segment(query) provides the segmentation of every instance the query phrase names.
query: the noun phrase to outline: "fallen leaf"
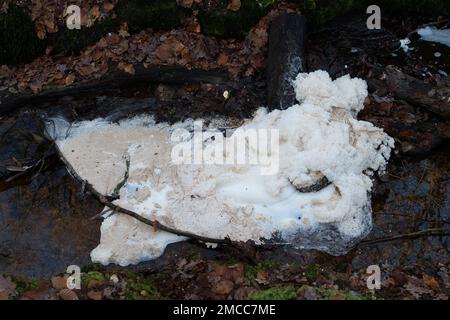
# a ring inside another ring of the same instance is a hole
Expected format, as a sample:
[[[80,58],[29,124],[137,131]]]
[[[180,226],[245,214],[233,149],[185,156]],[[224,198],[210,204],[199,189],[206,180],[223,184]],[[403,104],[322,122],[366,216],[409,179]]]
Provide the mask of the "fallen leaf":
[[[433,277],[426,274],[423,274],[423,281],[426,286],[436,291],[440,290],[440,286],[437,280]]]
[[[221,53],[218,58],[217,61],[218,65],[224,66],[223,65],[227,64],[228,60],[228,55],[227,55],[223,53]]]
[[[230,0],[230,1],[227,7],[227,10],[234,11],[239,11],[241,6],[241,1],[239,0]]]
[[[228,294],[233,290],[234,286],[233,282],[229,280],[222,280],[218,282],[212,287],[212,292],[219,295],[224,295]]]
[[[123,71],[130,74],[135,74],[135,70],[133,64],[126,63],[122,62],[121,61],[118,65],[118,68]]]
[[[93,290],[87,293],[88,298],[92,300],[102,300],[103,296],[103,293],[101,291],[97,291]]]
[[[29,86],[30,88],[34,94],[35,94],[39,93],[42,89],[42,85],[43,85],[41,81],[37,80],[34,81],[29,84]]]
[[[72,85],[70,84],[74,83],[75,79],[75,75],[72,73],[68,75],[65,79],[65,85]]]
[[[66,275],[64,276],[56,276],[51,278],[51,281],[53,288],[59,291],[67,288],[67,282],[68,276]]]
[[[114,4],[110,2],[105,2],[103,5],[104,10],[107,12],[108,12],[114,9]]]
[[[76,68],[76,70],[81,76],[86,77],[90,75],[94,72],[94,68],[93,66],[89,64],[89,65],[80,66]]]
[[[79,300],[77,294],[73,291],[69,289],[62,289],[59,293],[60,298],[63,300]]]
[[[258,271],[257,274],[256,279],[255,279],[258,284],[260,284],[264,285],[269,283],[269,275],[267,271]]]

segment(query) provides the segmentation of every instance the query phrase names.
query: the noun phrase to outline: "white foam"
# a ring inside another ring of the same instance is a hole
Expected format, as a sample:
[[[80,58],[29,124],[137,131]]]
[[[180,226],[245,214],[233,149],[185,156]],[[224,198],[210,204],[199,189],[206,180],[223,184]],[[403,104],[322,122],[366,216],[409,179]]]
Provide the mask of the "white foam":
[[[369,193],[372,186],[370,175],[375,171],[384,171],[394,140],[373,124],[354,118],[362,108],[367,89],[365,81],[347,76],[332,81],[325,71],[317,71],[309,74],[299,74],[294,84],[297,99],[300,103],[287,109],[268,112],[264,109],[258,110],[253,119],[246,121],[240,128],[280,129],[279,171],[273,175],[261,175],[258,165],[173,165],[170,155],[174,143],[169,138],[174,129],[192,127],[193,119],[173,125],[157,124],[149,117],[140,117],[112,124],[101,119],[76,123],[67,137],[60,134],[57,142],[65,156],[80,176],[88,180],[101,192],[110,194],[123,179],[129,162],[128,179],[120,189],[120,198],[115,203],[151,219],[157,219],[167,226],[214,238],[229,238],[236,241],[254,240],[257,244],[277,233],[284,239],[294,239],[300,245],[298,234],[306,234],[323,226],[332,226],[346,239],[356,239],[365,234],[371,222]],[[100,244],[91,254],[93,261],[126,265],[158,257],[169,243],[185,240],[184,238],[158,231],[124,215],[116,214],[104,219]],[[313,184],[325,176],[332,183],[318,192],[302,193],[295,189]],[[329,245],[318,241],[307,246],[329,251]]]

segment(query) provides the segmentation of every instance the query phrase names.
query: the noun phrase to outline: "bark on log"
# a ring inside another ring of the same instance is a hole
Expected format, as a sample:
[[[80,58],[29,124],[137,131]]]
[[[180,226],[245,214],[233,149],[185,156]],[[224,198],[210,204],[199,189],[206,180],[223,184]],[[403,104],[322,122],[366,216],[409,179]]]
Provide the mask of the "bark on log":
[[[426,83],[421,80],[408,75],[395,67],[389,64],[384,71],[386,87],[394,94],[396,98],[407,101],[410,104],[424,108],[447,119],[450,119],[450,86],[439,86]]]
[[[28,104],[54,100],[66,96],[74,96],[85,95],[95,93],[103,93],[116,90],[120,88],[130,87],[139,83],[155,83],[182,84],[191,82],[218,83],[225,83],[229,78],[225,72],[198,70],[189,70],[181,67],[153,66],[146,68],[142,65],[137,65],[135,68],[135,74],[129,74],[117,69],[113,69],[107,75],[100,79],[95,79],[81,82],[68,86],[49,87],[38,93],[34,94],[30,91],[13,94],[8,92],[5,94],[0,94],[0,117],[12,111],[19,109]]]
[[[304,44],[305,40],[306,22],[305,17],[299,15],[284,13],[277,17],[272,23],[270,28],[269,37],[268,68],[267,80],[268,96],[268,105],[270,110],[277,109],[285,109],[291,106],[296,102],[294,89],[292,85],[292,80],[294,80],[298,73],[306,71],[304,54],[305,54]]]

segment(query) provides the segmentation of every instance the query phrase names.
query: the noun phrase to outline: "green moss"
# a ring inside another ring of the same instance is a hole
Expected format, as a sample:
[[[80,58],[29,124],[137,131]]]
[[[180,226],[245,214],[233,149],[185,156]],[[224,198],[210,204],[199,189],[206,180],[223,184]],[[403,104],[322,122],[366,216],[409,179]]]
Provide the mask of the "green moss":
[[[326,300],[334,296],[340,296],[344,298],[346,300],[379,300],[380,298],[374,295],[360,295],[356,293],[340,290],[333,290],[321,288],[314,288],[317,293],[320,297],[321,299],[325,299]]]
[[[10,277],[11,281],[16,285],[16,288],[17,296],[21,296],[24,293],[29,290],[34,289],[38,287],[38,282],[34,280],[27,280],[21,279],[14,277]]]
[[[138,32],[146,28],[152,28],[165,30],[169,30],[177,27],[181,25],[184,19],[192,15],[192,11],[178,5],[175,0],[121,0],[116,8],[116,12],[120,21],[125,21],[128,23],[129,31],[133,33]]]
[[[304,271],[305,273],[305,277],[306,277],[308,281],[312,282],[318,279],[320,268],[319,266],[315,264],[311,264],[306,267]]]
[[[246,265],[245,268],[245,276],[248,281],[252,282],[256,279],[258,272],[263,271],[267,271],[274,268],[278,265],[277,262],[270,260],[266,260],[268,261],[259,262],[258,264],[254,265]]]
[[[241,0],[241,6],[240,10],[235,12],[227,10],[226,7],[228,3],[227,1],[222,1],[220,8],[211,11],[201,10],[198,15],[198,17],[202,30],[205,35],[223,37],[237,37],[241,38],[245,36],[252,27],[265,15],[266,15],[276,0]]]
[[[27,63],[43,53],[46,47],[45,42],[39,40],[36,35],[34,24],[28,14],[26,13],[20,8],[14,5],[9,5],[6,13],[0,14],[0,65],[5,64],[18,64]],[[3,2],[5,1],[0,1],[0,6]]]
[[[201,254],[197,250],[193,248],[189,248],[185,254],[185,258],[190,261],[200,260],[199,259],[201,258]]]
[[[125,293],[125,299],[130,300],[158,299],[163,299],[163,297],[154,286],[151,279],[139,276],[127,278],[127,285]],[[145,292],[145,295],[142,294]]]
[[[94,271],[103,272],[105,269],[106,268],[102,265],[98,263],[91,263],[86,265],[81,268],[82,273],[88,273],[92,271]]]
[[[298,290],[294,287],[288,286],[290,287],[286,287],[272,288],[266,290],[258,291],[250,295],[247,299],[250,300],[291,300],[295,298],[297,294]]]
[[[100,272],[96,271],[89,271],[89,272],[81,274],[81,282],[83,286],[90,284],[88,283],[94,280],[99,281],[104,281],[108,279]]]

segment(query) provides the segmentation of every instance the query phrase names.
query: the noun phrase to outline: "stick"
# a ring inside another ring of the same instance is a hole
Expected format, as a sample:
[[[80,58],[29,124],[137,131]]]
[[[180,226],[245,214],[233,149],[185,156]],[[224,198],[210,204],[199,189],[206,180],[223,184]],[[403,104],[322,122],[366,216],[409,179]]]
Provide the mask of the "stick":
[[[154,83],[183,84],[187,82],[222,83],[228,81],[228,76],[225,72],[197,70],[189,70],[185,68],[164,66],[150,66],[146,68],[142,65],[135,65],[135,74],[132,75],[117,69],[112,69],[107,75],[100,79],[96,79],[79,82],[69,86],[58,86],[47,88],[36,94],[29,92],[21,92],[17,94],[0,94],[0,117],[29,103],[37,103],[43,101],[49,101],[66,96],[77,96],[101,92],[115,91],[119,88],[131,87],[139,83]]]
[[[415,232],[404,234],[395,235],[390,237],[386,237],[370,240],[366,240],[362,241],[359,245],[369,245],[386,242],[404,239],[413,239],[422,237],[435,236],[448,236],[450,235],[450,231],[449,229],[439,228],[432,228],[428,229]]]

